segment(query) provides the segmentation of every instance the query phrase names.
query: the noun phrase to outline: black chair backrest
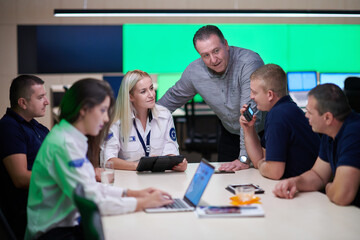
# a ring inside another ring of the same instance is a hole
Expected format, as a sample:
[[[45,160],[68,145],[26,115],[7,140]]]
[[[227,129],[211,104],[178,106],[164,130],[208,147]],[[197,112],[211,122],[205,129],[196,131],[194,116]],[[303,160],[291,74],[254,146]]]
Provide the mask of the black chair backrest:
[[[216,115],[207,116],[201,115],[203,116],[197,115],[196,116],[195,103],[193,99],[185,105],[185,112],[187,133],[187,137],[185,140],[185,147],[187,151],[193,151],[201,153],[203,158],[210,159],[210,155],[217,152],[218,139],[220,134],[220,121]]]
[[[16,237],[13,231],[7,221],[7,220],[4,215],[1,209],[0,210],[0,222],[1,220],[0,229],[0,239],[3,240],[16,240]]]
[[[358,77],[347,77],[349,78],[345,79],[344,86],[344,92],[346,96],[348,99],[349,104],[352,109],[357,112],[360,112],[360,78]]]
[[[82,228],[84,239],[89,240],[104,240],[104,235],[102,225],[101,216],[98,208],[96,204],[92,201],[86,198],[82,184],[78,183],[74,191],[73,197],[76,205],[80,213],[81,217],[81,221],[80,223]]]
[[[344,89],[347,90],[360,90],[360,78],[358,77],[349,77],[345,79],[344,84]]]

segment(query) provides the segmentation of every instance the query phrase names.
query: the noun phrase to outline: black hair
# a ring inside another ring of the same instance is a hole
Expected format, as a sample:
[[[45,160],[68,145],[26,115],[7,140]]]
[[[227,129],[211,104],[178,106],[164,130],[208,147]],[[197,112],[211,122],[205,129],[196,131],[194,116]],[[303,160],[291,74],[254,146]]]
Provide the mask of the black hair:
[[[110,86],[107,82],[95,79],[90,78],[86,78],[78,81],[73,84],[66,92],[61,102],[60,107],[60,120],[63,119],[67,120],[70,123],[74,123],[78,119],[80,114],[80,110],[84,108],[90,109],[102,103],[108,95],[110,98],[110,105],[108,111],[109,121],[105,124],[103,128],[97,136],[88,136],[88,143],[89,147],[88,149],[87,156],[95,168],[99,166],[100,146],[106,137],[109,131],[110,126],[112,122],[115,102],[113,92]]]
[[[18,99],[20,98],[24,98],[28,100],[30,100],[31,96],[33,92],[31,86],[38,84],[39,85],[43,85],[44,81],[38,77],[33,75],[19,75],[19,76],[12,80],[9,93],[10,105],[12,109],[13,109],[17,108],[18,104]]]
[[[344,121],[351,112],[351,108],[345,95],[341,88],[334,84],[329,84],[325,84],[319,85],[312,89],[308,94],[308,96],[312,96],[317,100],[316,108],[321,116],[322,115],[327,112],[332,113],[334,117],[340,121]]]
[[[110,86],[107,82],[95,79],[90,78],[86,78],[78,81],[73,84],[65,93],[60,105],[60,119],[66,119],[69,123],[73,123],[78,119],[80,112],[81,108],[88,108],[90,109],[97,105],[102,103],[105,100],[106,96],[109,96],[111,101],[110,106],[114,106],[114,96],[112,90]],[[109,114],[110,117],[113,114]]]
[[[217,27],[213,25],[206,25],[202,27],[195,33],[195,34],[193,38],[193,43],[196,50],[196,42],[199,40],[204,40],[208,39],[211,35],[215,35],[219,37],[220,41],[224,44],[225,43],[225,39],[220,29]]]

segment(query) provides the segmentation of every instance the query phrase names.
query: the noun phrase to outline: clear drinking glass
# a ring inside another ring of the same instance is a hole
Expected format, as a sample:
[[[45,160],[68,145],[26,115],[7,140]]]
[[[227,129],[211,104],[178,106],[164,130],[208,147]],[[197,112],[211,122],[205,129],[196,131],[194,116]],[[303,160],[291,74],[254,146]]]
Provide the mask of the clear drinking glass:
[[[107,161],[104,165],[102,169],[101,170],[101,182],[104,184],[109,185],[113,185],[114,183],[115,178],[115,174],[114,165],[112,161]]]
[[[252,200],[254,196],[255,192],[255,191],[254,187],[244,185],[246,186],[240,186],[235,188],[236,195],[237,195],[240,201],[245,202]]]

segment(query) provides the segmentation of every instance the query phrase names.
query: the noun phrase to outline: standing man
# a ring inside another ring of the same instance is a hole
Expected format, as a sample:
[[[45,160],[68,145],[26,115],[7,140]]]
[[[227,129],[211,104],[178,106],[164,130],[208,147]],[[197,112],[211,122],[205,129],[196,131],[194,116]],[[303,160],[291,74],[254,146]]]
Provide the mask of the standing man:
[[[292,199],[298,191],[315,191],[325,189],[326,194],[331,201],[338,205],[355,205],[360,208],[360,115],[352,111],[342,90],[337,86],[333,84],[324,84],[316,87],[309,92],[306,116],[308,118],[313,131],[324,134],[321,139],[320,149],[318,157],[312,169],[297,177],[287,179],[278,183],[273,191],[276,196],[282,198]]]
[[[218,148],[218,161],[223,162],[233,161],[227,164],[234,165],[234,170],[244,169],[249,167],[249,162],[244,143],[243,131],[241,129],[238,120],[240,116],[240,108],[250,100],[250,76],[256,69],[264,64],[260,56],[256,53],[250,50],[242,48],[230,46],[220,30],[215,25],[207,25],[200,28],[194,35],[193,42],[195,48],[201,57],[190,64],[183,73],[180,80],[164,94],[164,96],[157,102],[172,111],[182,106],[191,99],[198,93],[216,114],[222,122],[221,133]],[[263,126],[260,123],[263,117],[261,112],[257,112],[257,131],[261,131]]]
[[[1,161],[0,165],[1,183],[1,208],[10,225],[18,239],[23,239],[27,222],[26,211],[27,199],[32,167],[39,148],[49,131],[46,127],[37,122],[34,117],[44,117],[46,108],[49,103],[46,94],[44,86],[44,81],[37,77],[32,75],[20,75],[12,81],[10,89],[10,102],[11,108],[8,108],[5,114],[0,121],[0,157]]]
[[[312,131],[303,111],[291,99],[287,92],[287,85],[286,74],[280,66],[273,64],[267,64],[257,69],[251,76],[251,97],[256,103],[259,110],[264,111],[268,111],[265,122],[264,135],[260,141],[254,127],[256,116],[249,122],[242,115],[240,119],[240,123],[245,135],[245,146],[254,165],[264,177],[277,180],[283,178],[287,178],[297,176],[310,169],[313,165],[317,157],[320,141],[319,136]],[[246,109],[246,105],[241,110],[242,114]],[[229,170],[225,168],[222,170]]]

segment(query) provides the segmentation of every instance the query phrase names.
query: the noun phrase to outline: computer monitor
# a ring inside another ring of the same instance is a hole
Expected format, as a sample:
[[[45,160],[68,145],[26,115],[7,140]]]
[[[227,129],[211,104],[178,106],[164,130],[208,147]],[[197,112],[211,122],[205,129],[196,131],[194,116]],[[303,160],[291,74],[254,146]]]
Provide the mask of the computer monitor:
[[[125,75],[103,75],[103,80],[107,81],[110,85],[113,91],[115,99],[117,98],[118,93],[122,80],[124,76]]]
[[[360,77],[360,73],[320,73],[320,84],[331,83],[332,83],[338,86],[342,89],[344,89],[344,82],[346,78],[351,77]]]
[[[123,34],[123,25],[18,25],[17,30],[18,52],[18,68],[19,74],[29,74],[86,73],[106,73],[123,72],[123,44],[122,40]]]
[[[314,71],[302,71],[300,72],[288,72],[287,75],[288,88],[289,94],[295,103],[301,108],[305,108],[307,103],[307,95],[309,91],[313,88],[317,86],[317,73]]]
[[[288,88],[289,92],[298,91],[308,91],[315,87],[317,84],[317,73],[314,71],[302,71],[300,72],[288,72],[287,74]]]

